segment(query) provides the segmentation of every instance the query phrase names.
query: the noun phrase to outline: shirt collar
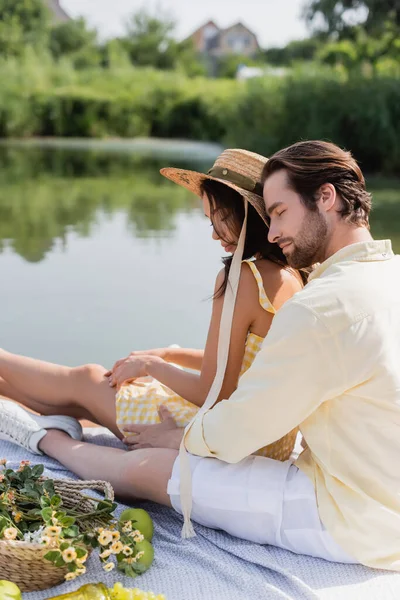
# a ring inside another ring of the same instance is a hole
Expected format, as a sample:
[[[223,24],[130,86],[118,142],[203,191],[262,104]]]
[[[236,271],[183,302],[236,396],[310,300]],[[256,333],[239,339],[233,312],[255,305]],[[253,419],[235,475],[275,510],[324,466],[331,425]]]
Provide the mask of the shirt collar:
[[[310,281],[320,276],[331,266],[337,263],[345,261],[367,262],[374,261],[381,261],[393,258],[394,254],[392,250],[391,240],[379,240],[377,241],[360,242],[348,245],[341,249],[322,263],[321,263],[313,270],[308,279]]]

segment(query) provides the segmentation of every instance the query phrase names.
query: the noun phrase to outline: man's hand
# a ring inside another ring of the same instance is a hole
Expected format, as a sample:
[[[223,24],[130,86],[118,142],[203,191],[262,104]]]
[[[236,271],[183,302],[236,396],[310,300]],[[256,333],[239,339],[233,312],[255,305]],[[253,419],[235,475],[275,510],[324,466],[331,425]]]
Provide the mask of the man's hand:
[[[184,428],[178,427],[167,407],[162,405],[159,409],[159,415],[162,423],[151,425],[130,425],[124,426],[124,433],[127,432],[128,434],[122,441],[130,447],[130,450],[153,447],[154,448],[169,448],[178,450],[184,433]]]

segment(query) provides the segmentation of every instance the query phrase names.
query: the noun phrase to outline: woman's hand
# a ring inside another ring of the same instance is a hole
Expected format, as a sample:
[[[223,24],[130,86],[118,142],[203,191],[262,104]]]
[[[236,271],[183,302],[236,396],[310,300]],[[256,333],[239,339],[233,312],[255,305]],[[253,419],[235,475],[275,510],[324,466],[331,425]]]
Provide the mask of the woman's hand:
[[[147,355],[143,354],[138,356],[130,356],[122,361],[118,361],[111,372],[104,374],[109,377],[110,386],[120,388],[125,383],[133,381],[138,378],[145,377],[147,376],[147,367],[150,362],[163,362],[162,359],[156,356]]]
[[[168,348],[157,348],[155,349],[136,351],[131,352],[127,357],[118,360],[114,365],[111,370],[105,373],[105,377],[110,377],[118,367],[130,359],[130,358],[148,356],[154,356],[166,360]]]

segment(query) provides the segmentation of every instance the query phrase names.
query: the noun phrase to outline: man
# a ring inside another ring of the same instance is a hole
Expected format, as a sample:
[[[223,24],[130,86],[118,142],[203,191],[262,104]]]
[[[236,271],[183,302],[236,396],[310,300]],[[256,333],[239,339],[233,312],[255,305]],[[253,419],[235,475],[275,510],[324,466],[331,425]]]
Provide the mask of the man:
[[[370,200],[360,168],[350,154],[329,143],[311,141],[298,143],[275,154],[267,163],[264,173],[264,199],[270,222],[269,240],[279,244],[292,267],[300,269],[319,263],[311,274],[309,283],[280,309],[261,350],[251,368],[241,379],[238,387],[229,400],[219,403],[193,424],[185,439],[185,447],[192,455],[217,458],[228,463],[239,463],[260,447],[275,441],[299,424],[307,446],[295,464],[313,484],[319,515],[330,535],[345,552],[355,560],[369,566],[400,570],[400,346],[400,257],[394,255],[389,241],[373,241],[369,229]],[[305,504],[302,516],[300,494],[296,506],[292,503],[292,523],[290,531],[280,531],[282,545],[298,552],[298,536],[313,538],[306,522],[311,513]],[[266,491],[253,501],[256,505],[273,501],[279,506],[279,485],[273,469],[265,467],[265,475],[275,487],[275,499]],[[170,429],[158,442],[166,445],[176,443],[181,432]],[[144,443],[158,432],[144,429],[137,441]],[[284,478],[282,485],[285,497],[289,481]]]
[[[263,176],[265,206],[270,219],[269,239],[279,244],[292,267],[301,268],[317,264],[307,285],[279,310],[259,353],[232,396],[196,418],[184,439],[192,470],[193,521],[263,544],[272,544],[297,552],[340,562],[355,562],[391,570],[400,570],[400,359],[400,257],[394,256],[389,241],[372,241],[368,222],[371,203],[360,168],[350,154],[332,144],[315,141],[298,143],[275,154],[266,165]],[[130,427],[136,434],[133,446],[143,448],[130,454],[117,449],[102,449],[70,439],[80,435],[69,423],[68,434],[55,430],[55,417],[40,417],[40,426],[19,407],[13,411],[3,402],[0,430],[25,448],[35,448],[55,458],[82,477],[108,477],[119,494],[156,500],[180,510],[180,465],[176,458],[183,434],[168,415],[160,425]],[[258,449],[280,438],[299,425],[307,447],[294,465],[252,455]],[[0,375],[19,381],[17,362],[0,353]],[[32,371],[28,360],[25,373]]]

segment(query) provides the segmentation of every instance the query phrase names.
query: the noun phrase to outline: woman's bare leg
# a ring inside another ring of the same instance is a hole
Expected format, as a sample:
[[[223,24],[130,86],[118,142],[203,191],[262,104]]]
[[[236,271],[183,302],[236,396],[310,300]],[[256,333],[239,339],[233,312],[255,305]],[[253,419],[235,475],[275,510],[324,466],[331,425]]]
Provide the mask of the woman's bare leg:
[[[119,437],[122,437],[116,423],[115,389],[109,386],[108,379],[104,377],[106,369],[98,365],[86,365],[82,367],[71,368],[13,354],[0,349],[0,382],[3,380],[3,387],[0,383],[0,393],[22,403],[29,408],[42,414],[65,414],[80,419],[89,419],[106,427]]]
[[[137,450],[132,452],[76,441],[63,432],[56,430],[49,430],[45,437],[39,442],[39,448],[47,455],[57,460],[70,470],[83,479],[96,479],[109,481],[115,490],[116,496],[127,499],[143,499],[153,501],[163,505],[172,506],[167,491],[167,484],[172,472],[173,465],[178,454],[177,450],[152,448]]]
[[[0,397],[5,397],[25,406],[36,412],[36,413],[44,415],[49,413],[49,406],[26,396],[20,393],[3,379],[0,376]],[[75,408],[64,407],[62,413],[67,416],[76,416],[77,409]],[[91,416],[88,412],[86,417],[84,417],[85,409],[81,408],[78,410],[83,413],[79,418],[91,420]]]

